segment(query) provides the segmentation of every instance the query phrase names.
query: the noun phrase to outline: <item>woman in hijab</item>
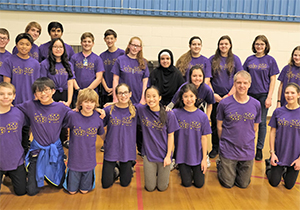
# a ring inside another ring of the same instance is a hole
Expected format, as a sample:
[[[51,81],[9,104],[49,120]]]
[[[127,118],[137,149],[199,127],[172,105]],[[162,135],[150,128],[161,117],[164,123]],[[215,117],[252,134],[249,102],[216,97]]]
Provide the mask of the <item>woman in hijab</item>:
[[[149,86],[153,85],[157,87],[162,97],[161,101],[160,102],[165,106],[169,104],[170,103],[173,96],[181,85],[184,83],[184,79],[181,73],[173,64],[174,61],[172,52],[167,49],[165,49],[159,52],[158,56],[159,66],[150,73],[149,82]]]

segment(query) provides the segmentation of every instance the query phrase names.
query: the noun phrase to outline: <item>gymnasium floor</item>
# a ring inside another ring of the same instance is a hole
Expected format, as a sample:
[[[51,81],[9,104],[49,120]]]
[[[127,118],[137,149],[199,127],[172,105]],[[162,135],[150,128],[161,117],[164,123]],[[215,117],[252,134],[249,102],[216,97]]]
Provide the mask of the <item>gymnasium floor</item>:
[[[0,210],[7,210],[26,209],[30,210],[67,209],[119,209],[149,210],[153,209],[223,209],[270,209],[274,210],[285,209],[300,209],[300,180],[299,176],[296,184],[293,189],[287,190],[282,183],[276,188],[270,186],[266,178],[264,168],[264,161],[255,161],[252,174],[251,183],[247,189],[240,189],[236,187],[229,189],[221,187],[217,179],[215,159],[211,159],[211,166],[205,176],[205,185],[200,189],[193,187],[185,188],[180,185],[180,176],[177,170],[172,171],[170,175],[170,184],[168,189],[164,192],[147,192],[144,188],[143,160],[139,155],[137,158],[137,163],[135,167],[135,174],[129,187],[122,188],[117,181],[110,189],[102,189],[101,184],[101,178],[103,153],[99,151],[103,141],[99,138],[97,142],[97,151],[96,182],[96,186],[94,190],[85,195],[78,193],[74,195],[70,195],[64,190],[59,190],[46,184],[41,190],[39,194],[31,197],[27,195],[20,197],[15,196],[12,192],[12,186],[8,178],[5,179],[0,192]],[[268,135],[264,151],[264,158],[268,158]],[[211,147],[209,138],[209,149]]]

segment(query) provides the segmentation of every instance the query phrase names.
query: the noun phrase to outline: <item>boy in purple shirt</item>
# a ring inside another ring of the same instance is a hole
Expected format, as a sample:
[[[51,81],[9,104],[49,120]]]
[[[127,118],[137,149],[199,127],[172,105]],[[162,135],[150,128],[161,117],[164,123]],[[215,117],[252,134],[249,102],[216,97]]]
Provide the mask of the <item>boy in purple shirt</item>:
[[[0,144],[0,188],[1,190],[2,178],[4,174],[5,174],[11,178],[14,190],[17,195],[22,195],[26,194],[26,173],[24,165],[24,150],[21,143],[22,137],[22,127],[25,123],[25,117],[23,113],[18,109],[16,107],[12,107],[12,102],[16,96],[16,92],[15,88],[11,83],[1,82],[0,85]]]
[[[57,22],[50,22],[48,25],[48,33],[51,39],[50,41],[39,46],[39,61],[41,62],[48,57],[49,45],[50,47],[51,40],[53,40],[55,38],[61,38],[63,34],[63,27],[61,23]],[[66,52],[67,52],[68,59],[69,61],[74,54],[75,54],[74,51],[71,46],[65,43]]]
[[[104,69],[105,69],[102,80],[101,91],[101,106],[108,102],[112,102],[113,101],[112,92],[113,88],[112,86],[113,78],[113,74],[111,70],[114,64],[118,57],[125,54],[125,51],[121,49],[116,47],[115,44],[117,40],[117,34],[114,30],[110,29],[109,29],[105,31],[104,36],[104,40],[108,48],[108,49],[100,54],[100,56],[104,64]]]
[[[243,70],[235,74],[234,79],[234,87],[236,91],[233,95],[226,98],[221,101],[217,109],[217,128],[220,141],[219,150],[220,154],[219,156],[220,160],[217,161],[218,178],[221,185],[227,188],[231,188],[235,185],[241,188],[246,188],[249,184],[252,171],[254,154],[255,150],[254,146],[255,140],[255,133],[257,130],[260,119],[261,110],[260,107],[260,103],[255,99],[247,95],[249,89],[251,84],[251,77],[249,73]]]
[[[52,97],[55,92],[55,85],[53,81],[46,77],[42,77],[37,79],[32,86],[32,90],[37,100],[29,100],[17,106],[29,118],[34,139],[30,145],[30,149],[25,158],[26,166],[28,170],[28,178],[27,191],[28,195],[33,195],[37,194],[42,186],[44,186],[44,179],[48,180],[53,185],[61,189],[64,178],[65,166],[63,157],[64,151],[59,136],[61,128],[62,129],[64,121],[70,109],[62,103],[54,101]]]
[[[79,191],[84,194],[91,190],[95,188],[95,172],[94,170],[97,164],[96,161],[96,144],[97,134],[101,136],[103,140],[104,138],[103,133],[104,135],[103,123],[101,118],[99,118],[99,114],[94,109],[99,106],[99,99],[98,95],[95,91],[91,89],[85,88],[79,92],[76,107],[80,112],[69,112],[67,120],[67,125],[70,129],[70,137],[69,152],[68,169],[65,181],[63,186],[69,193],[73,195]]]
[[[26,33],[30,34],[33,39],[34,42],[38,39],[41,33],[41,27],[39,23],[35,22],[31,22],[26,26],[25,30],[25,34]],[[39,47],[35,44],[33,42],[32,47],[29,53],[30,56],[38,61],[39,61]],[[15,47],[14,46],[12,54],[16,54],[18,53],[18,49]]]
[[[9,52],[5,49],[7,44],[8,44],[10,40],[9,37],[9,32],[4,28],[0,28],[0,69],[3,64],[4,60],[10,56],[11,56],[11,53]],[[4,81],[3,80],[3,76],[1,74],[0,76],[0,82]]]

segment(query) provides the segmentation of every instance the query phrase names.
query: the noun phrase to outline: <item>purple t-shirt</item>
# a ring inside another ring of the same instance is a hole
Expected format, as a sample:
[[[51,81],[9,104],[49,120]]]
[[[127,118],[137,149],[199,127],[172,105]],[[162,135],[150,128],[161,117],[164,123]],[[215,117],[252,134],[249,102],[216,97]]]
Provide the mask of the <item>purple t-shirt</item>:
[[[107,131],[106,138],[104,142],[104,159],[108,161],[117,161],[126,162],[130,160],[136,160],[136,136],[137,118],[137,114],[134,118],[130,119],[130,115],[129,108],[118,108],[116,105],[110,115],[111,107],[110,105],[104,109],[106,114],[106,116],[103,121],[105,126],[107,126]]]
[[[85,57],[82,52],[81,52],[74,54],[71,59],[71,63],[73,64],[76,80],[78,84],[81,89],[86,88],[96,79],[96,73],[103,71],[104,71],[104,67],[102,59],[94,53],[92,52],[87,58],[86,56],[87,62],[87,63],[84,61]],[[96,87],[94,91],[98,92]]]
[[[93,115],[87,117],[82,115],[81,112],[69,112],[66,122],[67,122],[67,127],[71,128],[70,129],[69,150],[68,164],[68,168],[74,171],[83,172],[89,171],[95,168],[96,164],[96,144],[97,134],[102,135],[104,131],[102,119],[100,118],[98,112],[94,111]]]
[[[211,82],[213,88],[215,93],[220,94],[218,95],[223,96],[227,94],[231,89],[233,85],[233,78],[234,74],[243,69],[241,62],[238,56],[234,55],[234,67],[233,71],[230,76],[227,73],[226,61],[227,57],[221,57],[220,65],[221,69],[221,71],[216,75],[212,75]],[[209,58],[209,59],[211,63],[214,56],[214,55]]]
[[[143,137],[142,154],[147,156],[148,160],[151,162],[163,162],[168,150],[168,134],[174,132],[179,129],[178,122],[175,115],[172,111],[167,112],[167,121],[165,125],[162,124],[159,118],[159,112],[155,112],[151,111],[148,105],[137,104],[137,110],[141,126],[142,127]]]
[[[65,68],[61,62],[55,64],[56,75],[52,75],[49,71],[50,66],[49,61],[50,60],[46,59],[41,63],[41,77],[47,77],[53,80],[54,81],[56,90],[60,91],[58,92],[63,92],[63,90],[67,90],[68,88],[68,80],[73,79],[75,79],[75,76],[73,67],[72,63],[69,62],[71,70],[73,74],[73,77],[69,78],[68,74]]]
[[[43,44],[39,46],[39,61],[41,62],[47,58],[48,57],[49,47],[51,43],[51,41],[48,42]],[[66,52],[67,52],[68,59],[69,61],[74,54],[75,54],[73,48],[69,45],[65,43]]]
[[[106,83],[109,88],[112,88],[113,78],[113,74],[111,71],[112,68],[114,64],[118,57],[125,54],[125,51],[121,49],[118,48],[115,52],[110,52],[107,50],[104,52],[100,54],[100,56],[104,64],[105,71],[103,75],[104,78]],[[107,95],[107,93],[104,89],[103,94],[106,95]]]
[[[282,70],[278,78],[278,80],[282,82],[283,84],[281,98],[281,106],[283,106],[287,104],[287,103],[284,96],[284,91],[288,83],[294,82],[295,83],[299,85],[300,85],[300,67],[298,66],[294,66],[286,65]]]
[[[45,105],[41,104],[39,100],[30,100],[16,106],[29,118],[32,132],[34,138],[39,144],[43,146],[47,146],[56,142],[60,137],[60,132],[64,124],[63,124],[67,114],[71,109],[60,102],[54,102],[49,105]]]
[[[16,97],[13,103],[14,105],[19,104],[28,100],[33,100],[34,96],[31,90],[31,87],[35,80],[40,77],[40,66],[38,62],[38,61],[31,57],[27,59],[23,59],[17,56],[17,55],[13,55],[11,56],[5,60],[0,70],[1,74],[4,76],[11,78],[11,83],[15,86],[16,90]]]
[[[123,55],[118,57],[111,71],[114,75],[115,74],[119,76],[119,83],[126,83],[130,87],[132,92],[132,96],[131,99],[133,104],[139,103],[141,99],[143,86],[143,79],[149,77],[149,70],[147,64],[145,69],[143,70],[140,69],[139,66],[137,59],[133,59],[127,56],[128,55]]]
[[[196,58],[192,57],[192,59],[189,64],[187,70],[186,68],[186,73],[185,75],[186,81],[189,81],[189,74],[190,70],[193,66],[198,65],[204,70],[205,76],[207,78],[208,78],[212,77],[211,70],[211,64],[209,60],[205,56],[201,55],[200,56]]]
[[[180,129],[175,132],[174,137],[175,139],[176,163],[180,164],[183,163],[193,166],[200,164],[203,158],[202,153],[202,140],[201,142],[202,135],[207,135],[212,133],[208,118],[205,113],[198,109],[193,112],[186,111],[185,109],[174,109],[173,111],[178,121]]]
[[[20,110],[15,107],[11,107],[10,111],[4,114],[0,114],[0,147],[0,171],[6,171],[15,170],[16,168],[24,163],[24,150],[21,143],[22,141],[22,128],[25,124],[25,116]]]
[[[265,55],[265,56],[259,58],[254,55],[250,55],[246,60],[243,66],[244,70],[248,71],[250,73],[252,80],[251,87],[250,87],[248,92],[251,94],[260,94],[267,93],[269,92],[270,78],[270,77],[279,73],[278,65],[277,65],[276,61],[273,57],[269,55]]]
[[[201,103],[205,102],[209,104],[214,104],[215,102],[214,94],[212,90],[207,84],[203,83],[202,83],[197,90],[198,90],[198,99],[200,104],[203,104]],[[189,82],[185,82],[187,83],[182,84],[180,88],[177,91],[173,97],[171,101],[174,105],[175,104],[178,98],[179,94],[180,91],[183,86]]]
[[[3,64],[4,60],[5,60],[12,55],[11,54],[11,53],[6,50],[4,51],[6,52],[2,53],[0,51],[0,70],[1,68],[1,67]],[[1,70],[0,71],[0,82],[3,82],[3,76],[1,74]]]
[[[32,47],[29,53],[29,57],[30,56],[38,61],[39,61],[39,48],[36,44],[32,44]],[[18,52],[18,50],[16,46],[13,48],[13,50],[12,54],[16,55]]]
[[[289,110],[285,106],[278,108],[274,111],[269,123],[270,127],[276,128],[275,145],[275,153],[279,160],[278,165],[283,166],[290,166],[293,161],[297,159],[300,155],[300,108],[293,110]]]
[[[255,146],[254,144],[255,138],[254,123],[260,123],[261,119],[261,109],[259,101],[249,96],[249,100],[244,104],[239,103],[235,100],[233,96],[229,96],[221,101],[218,106],[217,111],[217,120],[223,121],[222,128],[222,132],[219,145],[220,150],[220,154],[224,157],[228,159],[242,161],[246,161],[254,159]]]

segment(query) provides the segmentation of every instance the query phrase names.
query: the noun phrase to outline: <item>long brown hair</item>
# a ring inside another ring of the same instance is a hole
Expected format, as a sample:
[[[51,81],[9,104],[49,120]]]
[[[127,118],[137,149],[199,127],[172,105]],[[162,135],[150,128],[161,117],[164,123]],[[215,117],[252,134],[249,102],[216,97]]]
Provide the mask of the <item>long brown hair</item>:
[[[135,36],[136,37],[132,37],[129,42],[128,45],[125,50],[125,53],[128,54],[130,50],[129,46],[135,38],[136,39],[140,41],[141,49],[138,53],[137,56],[137,58],[136,58],[139,64],[139,68],[142,70],[144,70],[146,67],[146,62],[147,62],[145,58],[143,56],[143,48],[142,41],[139,37]]]
[[[217,45],[217,49],[215,53],[215,55],[212,60],[212,75],[215,76],[221,71],[220,65],[221,57],[221,53],[219,47],[220,42],[223,40],[227,39],[229,42],[231,46],[230,46],[226,60],[227,74],[230,75],[231,75],[234,69],[234,56],[232,52],[232,43],[231,38],[227,35],[225,35],[221,37],[220,38]]]

